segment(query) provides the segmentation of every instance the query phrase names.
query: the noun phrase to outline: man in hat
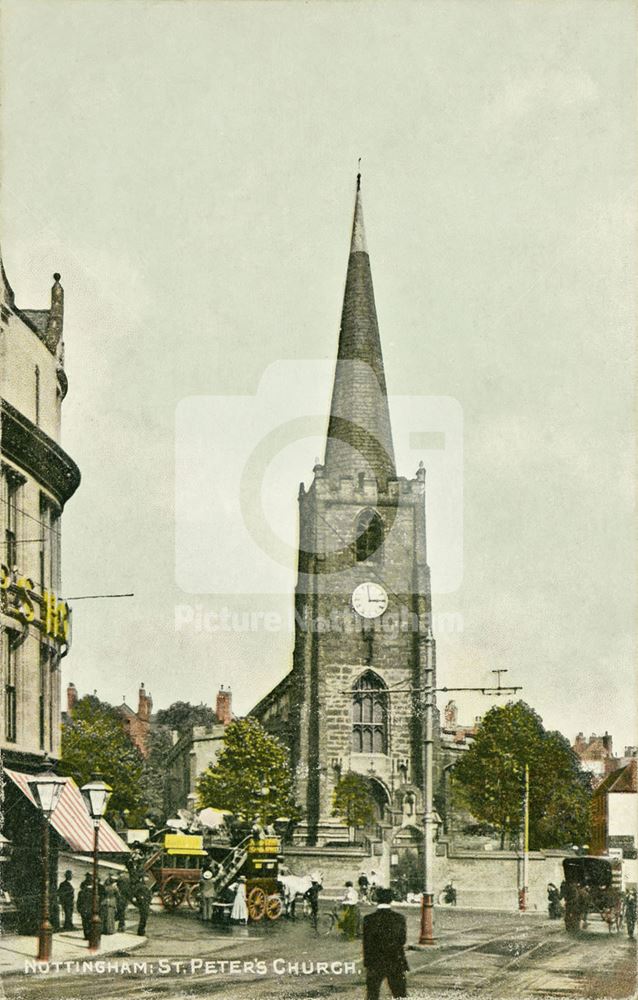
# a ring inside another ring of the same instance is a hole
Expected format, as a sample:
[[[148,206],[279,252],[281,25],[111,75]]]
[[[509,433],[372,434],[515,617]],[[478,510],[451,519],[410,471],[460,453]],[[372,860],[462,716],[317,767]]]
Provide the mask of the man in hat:
[[[313,928],[317,931],[318,921],[319,897],[322,887],[316,875],[311,876],[311,887],[305,892],[305,897],[308,901],[310,905],[310,917]]]
[[[146,931],[146,925],[149,913],[152,896],[151,890],[144,881],[139,881],[135,886],[133,894],[133,901],[138,910],[139,915],[139,919],[137,931],[137,936],[144,936]]]
[[[365,871],[361,871],[358,880],[358,886],[360,895],[362,900],[366,901],[368,896],[369,882],[367,875]]]
[[[367,1000],[378,1000],[383,979],[387,979],[393,998],[403,998],[407,996],[406,973],[408,966],[404,949],[406,938],[406,918],[391,909],[392,891],[385,888],[378,888],[377,893],[378,904],[376,910],[363,918],[363,960],[366,971]]]
[[[77,899],[77,909],[81,917],[84,937],[88,939],[90,933],[92,913],[92,908],[93,886],[91,874],[87,873],[82,882],[79,889]]]
[[[72,883],[73,872],[67,869],[64,874],[64,879],[57,888],[57,898],[64,915],[63,931],[71,931],[74,929],[73,920],[73,908],[75,893]]]
[[[118,888],[115,918],[118,932],[124,932],[126,929],[126,913],[131,894],[131,880],[128,871],[122,871],[117,878],[117,890]]]
[[[199,891],[201,917],[205,921],[210,921],[213,917],[214,906],[216,894],[216,887],[214,878],[214,874],[211,868],[207,867],[202,870],[200,876]]]
[[[628,890],[625,897],[625,916],[628,936],[633,940],[636,921],[636,889],[634,888]]]

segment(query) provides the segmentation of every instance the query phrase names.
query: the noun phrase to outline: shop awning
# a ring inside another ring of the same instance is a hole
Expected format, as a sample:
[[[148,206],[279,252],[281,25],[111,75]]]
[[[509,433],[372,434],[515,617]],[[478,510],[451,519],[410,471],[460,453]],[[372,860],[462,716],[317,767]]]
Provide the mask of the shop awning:
[[[94,827],[85,805],[79,788],[71,777],[65,777],[65,784],[59,802],[50,819],[51,826],[60,834],[73,852],[93,853]],[[130,849],[106,821],[102,819],[99,834],[99,853],[130,853]],[[33,779],[34,775],[11,770],[5,767],[2,772],[9,777],[32,804],[34,808],[38,808],[33,797],[28,782]]]

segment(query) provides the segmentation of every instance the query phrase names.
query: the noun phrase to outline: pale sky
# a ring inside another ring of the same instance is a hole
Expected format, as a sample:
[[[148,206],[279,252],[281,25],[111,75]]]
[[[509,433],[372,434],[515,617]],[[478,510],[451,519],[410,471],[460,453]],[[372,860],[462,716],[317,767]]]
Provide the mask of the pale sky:
[[[134,600],[75,602],[73,649],[64,663],[63,679],[114,702],[134,701],[142,679],[160,708],[177,699],[212,702],[219,683],[232,685],[236,712],[245,712],[290,668],[297,483],[309,483],[327,417],[348,251],[357,158],[362,157],[364,209],[400,474],[413,477],[420,455],[408,445],[421,398],[443,397],[462,418],[462,463],[423,452],[428,472],[428,540],[436,615],[455,615],[437,629],[439,683],[484,686],[501,667],[552,729],[613,733],[617,750],[635,741],[635,607],[633,529],[636,105],[635,5],[629,1],[397,3],[103,2],[5,0],[3,11],[3,256],[19,306],[46,308],[53,270],[63,274],[68,395],[63,408],[63,444],[82,469],[83,483],[64,514],[63,580],[65,596],[134,591]],[[302,416],[307,383],[314,423],[272,455],[263,486],[264,518],[288,546],[282,567],[248,537],[238,489],[247,456],[271,429]],[[196,623],[224,610],[257,614],[255,631],[207,631]],[[270,405],[253,398],[263,373],[286,363],[289,378]],[[488,698],[456,696],[462,722],[489,708]],[[205,476],[207,445],[217,461],[212,489]],[[283,618],[285,628],[263,627],[266,612]],[[181,546],[185,522],[190,533],[187,559]]]

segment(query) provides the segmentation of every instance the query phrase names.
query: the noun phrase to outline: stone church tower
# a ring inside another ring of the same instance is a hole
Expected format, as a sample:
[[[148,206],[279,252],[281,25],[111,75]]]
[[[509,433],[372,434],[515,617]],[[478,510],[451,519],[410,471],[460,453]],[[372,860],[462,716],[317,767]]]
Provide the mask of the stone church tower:
[[[297,794],[306,814],[295,835],[298,841],[318,847],[348,840],[348,829],[332,814],[334,786],[350,771],[365,776],[375,802],[376,822],[364,832],[374,854],[394,854],[400,844],[421,850],[423,814],[423,732],[421,707],[426,659],[433,665],[435,652],[431,629],[430,573],[427,562],[425,510],[425,469],[421,466],[412,480],[397,476],[380,338],[364,227],[359,176],[341,322],[339,345],[324,462],[316,465],[310,488],[299,487],[300,546],[295,604],[296,632],[292,672],[251,712],[289,744],[297,776]],[[439,729],[434,727],[435,761]]]

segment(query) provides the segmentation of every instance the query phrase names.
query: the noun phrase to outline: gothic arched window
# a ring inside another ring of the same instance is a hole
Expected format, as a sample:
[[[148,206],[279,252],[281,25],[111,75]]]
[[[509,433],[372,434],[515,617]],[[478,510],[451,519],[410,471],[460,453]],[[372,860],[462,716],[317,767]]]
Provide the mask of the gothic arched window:
[[[386,686],[380,678],[370,670],[359,678],[354,686],[352,699],[353,707],[352,744],[354,753],[387,753],[388,706],[387,702],[388,694]]]
[[[384,537],[383,523],[379,515],[374,510],[366,509],[357,518],[355,533],[356,560],[360,562],[370,559],[380,559]]]

